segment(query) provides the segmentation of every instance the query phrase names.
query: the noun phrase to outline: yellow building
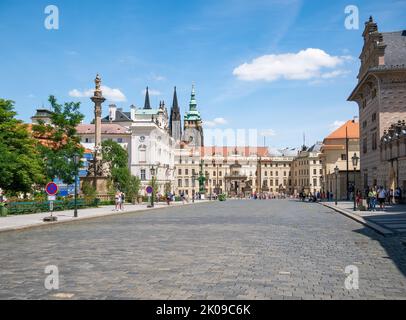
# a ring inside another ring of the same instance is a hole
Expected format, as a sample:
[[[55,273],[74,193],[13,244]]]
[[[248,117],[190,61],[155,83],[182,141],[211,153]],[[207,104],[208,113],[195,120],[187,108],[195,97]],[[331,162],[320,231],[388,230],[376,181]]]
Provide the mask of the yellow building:
[[[323,174],[322,177],[322,190],[325,192],[331,192],[335,195],[337,192],[337,198],[342,200],[350,198],[355,186],[355,190],[360,188],[360,180],[359,161],[354,169],[352,158],[355,153],[358,158],[360,157],[359,136],[359,123],[353,119],[348,121],[325,138],[321,149],[321,153],[319,157],[321,161]],[[336,178],[335,173],[336,167],[339,169]]]

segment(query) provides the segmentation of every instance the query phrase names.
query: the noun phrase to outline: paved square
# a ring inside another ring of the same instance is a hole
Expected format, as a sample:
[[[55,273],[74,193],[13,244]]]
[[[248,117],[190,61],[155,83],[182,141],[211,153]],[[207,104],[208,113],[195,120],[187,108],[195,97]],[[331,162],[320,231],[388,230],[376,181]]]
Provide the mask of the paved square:
[[[385,238],[344,216],[318,204],[304,203],[287,200],[234,200],[223,202],[214,202],[141,213],[126,214],[21,231],[0,233],[0,299],[40,299],[44,298],[95,299],[279,299],[370,299],[375,298],[406,299],[406,248],[399,237]],[[47,276],[44,272],[46,265],[57,265],[60,277],[59,290],[50,291],[45,289],[44,281]],[[345,290],[344,283],[347,276],[344,270],[349,264],[359,267],[359,290]]]

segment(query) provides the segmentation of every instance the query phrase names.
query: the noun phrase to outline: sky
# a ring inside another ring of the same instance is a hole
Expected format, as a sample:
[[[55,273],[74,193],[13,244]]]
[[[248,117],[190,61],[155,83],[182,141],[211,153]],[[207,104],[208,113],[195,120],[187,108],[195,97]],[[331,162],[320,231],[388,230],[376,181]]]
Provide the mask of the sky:
[[[157,107],[161,99],[169,109],[172,102],[173,89],[176,85],[182,114],[187,111],[192,83],[196,86],[196,98],[206,129],[257,129],[265,144],[274,147],[296,147],[302,144],[304,134],[308,145],[321,140],[339,125],[357,115],[358,111],[356,103],[346,101],[357,81],[364,23],[372,14],[380,31],[394,31],[406,29],[406,1],[394,0],[345,1],[301,0],[122,0],[108,1],[86,0],[0,0],[0,36],[2,43],[0,54],[0,98],[14,100],[19,119],[29,122],[37,107],[49,107],[47,100],[51,93],[61,102],[79,101],[87,122],[92,121],[93,105],[88,96],[97,72],[101,75],[104,95],[107,99],[103,106],[103,113],[107,115],[108,104],[113,103],[127,111],[130,105],[143,106],[145,86],[149,86],[152,106]],[[44,11],[48,5],[57,6],[59,15],[58,29],[46,29],[45,22],[50,15]],[[359,13],[359,28],[346,29],[345,22],[350,13],[344,13],[348,5],[356,6]]]

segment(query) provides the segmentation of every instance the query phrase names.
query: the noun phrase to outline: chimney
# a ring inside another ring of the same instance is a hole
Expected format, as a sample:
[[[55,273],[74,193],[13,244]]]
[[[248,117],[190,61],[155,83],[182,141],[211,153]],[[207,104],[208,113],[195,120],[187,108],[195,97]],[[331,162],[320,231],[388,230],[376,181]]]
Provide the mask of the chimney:
[[[130,108],[130,117],[132,121],[135,121],[135,115],[136,109],[137,109],[135,105],[131,105]]]
[[[116,118],[116,114],[117,108],[115,104],[110,104],[109,107],[109,121],[111,122],[115,120]]]

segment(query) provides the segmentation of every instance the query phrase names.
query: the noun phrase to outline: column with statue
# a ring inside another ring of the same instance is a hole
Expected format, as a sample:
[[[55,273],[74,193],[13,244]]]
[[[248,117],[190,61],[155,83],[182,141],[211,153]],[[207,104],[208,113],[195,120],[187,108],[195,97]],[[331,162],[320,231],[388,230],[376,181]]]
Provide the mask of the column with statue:
[[[204,176],[203,167],[203,158],[200,163],[200,168],[198,180],[199,182],[199,191],[201,199],[202,200],[206,199],[205,198],[206,190],[205,185],[206,177]]]

